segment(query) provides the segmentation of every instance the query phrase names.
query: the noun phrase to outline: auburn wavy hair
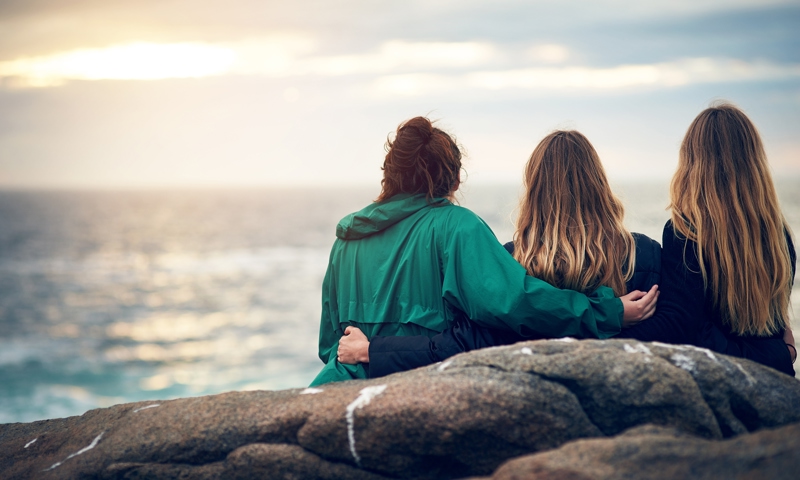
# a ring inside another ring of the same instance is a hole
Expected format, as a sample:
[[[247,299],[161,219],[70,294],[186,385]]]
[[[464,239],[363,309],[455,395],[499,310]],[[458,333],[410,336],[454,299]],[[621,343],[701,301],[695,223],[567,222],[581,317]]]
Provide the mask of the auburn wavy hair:
[[[612,193],[598,154],[585,136],[576,131],[555,131],[544,138],[534,150],[526,166],[524,178],[526,193],[520,202],[518,219],[514,236],[514,258],[532,275],[559,287],[588,293],[600,286],[610,286],[617,296],[627,293],[626,283],[633,275],[635,260],[635,246],[633,237],[623,224],[624,208],[620,200]]]
[[[699,263],[707,292],[722,315],[722,319],[737,334],[767,336],[778,332],[787,325],[792,270],[786,235],[792,234],[781,212],[762,142],[756,127],[742,111],[730,104],[719,104],[702,111],[690,125],[680,148],[679,165],[670,185],[671,213],[674,230],[696,244]]]
[[[383,166],[382,190],[375,202],[382,202],[400,193],[425,194],[428,200],[438,197],[447,197],[457,190],[460,181],[461,161],[462,156],[459,147],[449,134],[434,126],[430,120],[421,116],[410,119],[398,126],[394,140],[387,139],[385,146],[387,152]]]

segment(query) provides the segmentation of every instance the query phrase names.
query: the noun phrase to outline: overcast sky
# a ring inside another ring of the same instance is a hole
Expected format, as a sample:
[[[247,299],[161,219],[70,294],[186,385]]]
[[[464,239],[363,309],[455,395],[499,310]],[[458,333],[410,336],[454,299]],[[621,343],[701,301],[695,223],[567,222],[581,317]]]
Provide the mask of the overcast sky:
[[[736,0],[436,1],[385,2],[372,0],[219,1],[205,0],[1,0],[0,5],[0,188],[111,188],[333,184],[378,184],[386,136],[400,121],[421,114],[435,119],[465,147],[470,183],[519,182],[523,166],[539,139],[555,128],[576,128],[592,140],[613,179],[668,179],[675,168],[679,141],[692,119],[713,100],[726,99],[742,107],[761,129],[775,173],[800,176],[800,1]]]

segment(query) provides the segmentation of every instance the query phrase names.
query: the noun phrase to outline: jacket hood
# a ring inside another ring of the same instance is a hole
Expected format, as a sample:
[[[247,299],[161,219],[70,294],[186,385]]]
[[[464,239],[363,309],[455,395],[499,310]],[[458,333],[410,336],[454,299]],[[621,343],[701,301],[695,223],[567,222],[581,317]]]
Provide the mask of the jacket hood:
[[[399,194],[382,203],[373,203],[361,210],[346,216],[337,224],[336,236],[343,240],[356,240],[369,236],[387,229],[393,225],[425,208],[450,204],[449,200],[442,198],[433,198],[429,203],[424,195]]]

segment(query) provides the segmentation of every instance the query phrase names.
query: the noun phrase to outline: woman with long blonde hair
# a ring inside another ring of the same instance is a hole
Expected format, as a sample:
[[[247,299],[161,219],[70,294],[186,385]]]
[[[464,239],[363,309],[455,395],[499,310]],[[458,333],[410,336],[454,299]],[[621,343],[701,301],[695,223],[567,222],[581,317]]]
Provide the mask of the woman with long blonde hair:
[[[656,314],[644,324],[625,331],[624,335],[640,339],[694,344],[722,353],[751,359],[791,375],[796,354],[788,313],[796,259],[790,230],[780,208],[761,139],[755,126],[741,110],[729,104],[722,104],[705,109],[692,122],[681,144],[678,168],[672,179],[670,194],[671,219],[664,228],[663,237],[661,296]]]
[[[532,275],[559,287],[588,293],[602,285],[611,287],[617,296],[627,294],[626,282],[632,278],[636,261],[636,250],[633,236],[623,224],[624,206],[611,190],[598,155],[586,137],[577,131],[556,131],[545,137],[536,148],[527,164],[524,175],[525,194],[520,203],[513,244],[513,257]]]
[[[611,190],[598,155],[586,137],[577,131],[554,131],[540,142],[529,159],[524,175],[525,194],[521,197],[514,241],[504,246],[530,275],[542,279],[555,286],[588,294],[603,286],[611,288],[616,296],[628,295],[632,299],[639,298],[658,282],[660,245],[642,234],[631,234],[623,225],[624,207]],[[339,342],[340,361],[344,363],[369,363],[369,376],[376,377],[436,362],[463,351],[545,337],[533,331],[513,332],[482,327],[462,314],[454,325],[432,338],[425,336],[374,336],[369,340],[356,328],[350,326]],[[590,337],[589,331],[574,336]]]

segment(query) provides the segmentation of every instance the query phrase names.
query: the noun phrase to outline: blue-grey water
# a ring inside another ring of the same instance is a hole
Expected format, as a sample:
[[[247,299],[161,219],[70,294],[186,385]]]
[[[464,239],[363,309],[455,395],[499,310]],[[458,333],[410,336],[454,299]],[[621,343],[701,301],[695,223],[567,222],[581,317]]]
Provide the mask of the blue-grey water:
[[[81,414],[89,409],[138,400],[204,395],[233,390],[292,388],[306,386],[322,366],[316,356],[320,288],[337,220],[368,203],[378,193],[375,188],[327,189],[269,189],[117,192],[108,191],[76,192],[0,191],[0,424]],[[629,227],[658,239],[666,217],[667,182],[647,184],[624,184],[614,187],[626,201]],[[482,215],[502,241],[510,239],[518,187],[464,186],[460,203]],[[778,184],[784,211],[795,232],[800,231],[800,180]],[[800,306],[798,295],[793,295],[795,310]]]

